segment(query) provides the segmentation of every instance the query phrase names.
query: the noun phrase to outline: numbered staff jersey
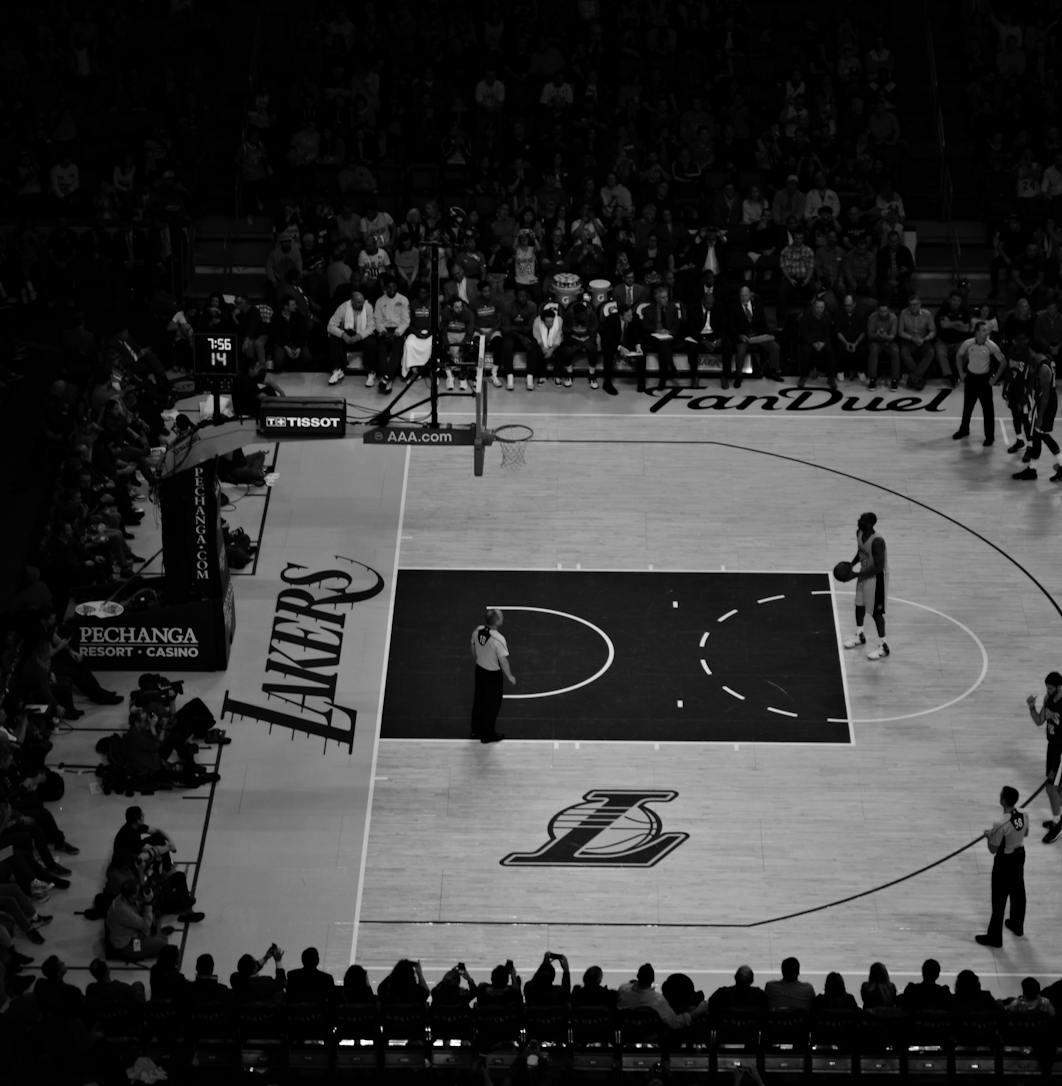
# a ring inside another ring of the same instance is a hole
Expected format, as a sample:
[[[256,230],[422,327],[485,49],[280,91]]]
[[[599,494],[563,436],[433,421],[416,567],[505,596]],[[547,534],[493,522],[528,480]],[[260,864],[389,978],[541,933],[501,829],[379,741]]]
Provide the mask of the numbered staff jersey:
[[[1025,839],[1029,832],[1028,819],[1024,812],[1016,808],[1004,818],[994,824],[989,834],[988,841],[990,848],[994,850],[997,856],[1002,855],[1009,855],[1024,848]]]
[[[488,671],[499,671],[501,667],[501,660],[509,656],[506,640],[500,632],[483,624],[474,630],[472,636],[472,644],[475,654],[477,666]]]

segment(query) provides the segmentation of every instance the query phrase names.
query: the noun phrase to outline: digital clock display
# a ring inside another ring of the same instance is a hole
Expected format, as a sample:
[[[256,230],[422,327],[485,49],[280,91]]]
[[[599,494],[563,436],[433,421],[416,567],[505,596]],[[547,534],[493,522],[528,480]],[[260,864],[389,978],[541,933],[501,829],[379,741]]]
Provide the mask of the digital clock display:
[[[204,376],[236,376],[238,372],[238,353],[235,335],[225,334],[199,333],[195,338],[195,361],[197,374]]]

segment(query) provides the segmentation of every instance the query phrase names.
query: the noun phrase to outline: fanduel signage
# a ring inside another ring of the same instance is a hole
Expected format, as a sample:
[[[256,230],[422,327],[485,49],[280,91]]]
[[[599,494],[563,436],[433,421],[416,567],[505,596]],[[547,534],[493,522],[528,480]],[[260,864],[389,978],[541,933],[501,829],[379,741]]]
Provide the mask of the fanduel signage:
[[[344,399],[328,398],[275,397],[262,404],[259,411],[258,428],[263,436],[272,437],[341,437],[345,436],[346,416],[346,403]]]
[[[899,413],[917,412],[944,413],[946,409],[944,405],[951,393],[952,389],[942,389],[929,399],[916,396],[885,396],[869,394],[848,394],[836,389],[801,389],[790,387],[782,388],[775,394],[758,395],[692,394],[686,389],[671,387],[649,406],[650,413],[656,413],[676,402],[683,402],[689,411],[772,411],[801,412],[825,410],[836,408],[842,412]]]
[[[384,578],[369,566],[347,559],[340,559],[365,572],[361,578],[345,569],[308,570],[306,566],[288,562],[280,578],[286,587],[278,592],[264,670],[266,675],[260,689],[265,705],[234,698],[226,692],[221,711],[221,716],[248,718],[342,744],[352,751],[357,710],[335,702],[347,616],[355,604],[378,595],[384,589]]]

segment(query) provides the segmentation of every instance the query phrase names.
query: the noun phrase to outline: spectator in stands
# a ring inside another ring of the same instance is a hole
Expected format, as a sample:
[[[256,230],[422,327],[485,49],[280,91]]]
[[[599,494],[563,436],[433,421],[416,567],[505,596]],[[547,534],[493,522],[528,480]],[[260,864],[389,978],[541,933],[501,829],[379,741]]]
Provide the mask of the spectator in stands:
[[[954,388],[957,383],[955,356],[959,346],[971,334],[972,322],[970,314],[960,291],[952,291],[945,302],[938,309],[934,318],[935,329],[934,346],[936,357],[942,376],[946,377]]]
[[[843,976],[837,972],[830,972],[826,976],[822,993],[815,996],[812,1002],[812,1010],[817,1013],[825,1012],[852,1011],[858,1010],[858,1005],[853,995],[847,992]]]
[[[407,232],[402,232],[399,236],[393,264],[395,274],[403,294],[410,298],[422,271],[420,249],[414,242],[413,237]]]
[[[395,234],[395,225],[394,220],[390,213],[379,208],[371,197],[366,203],[365,210],[361,221],[361,225],[366,247],[370,238],[375,238],[376,242],[380,249],[388,251],[393,247]]]
[[[569,964],[565,955],[547,951],[535,973],[523,988],[525,1001],[529,1005],[567,1007],[571,990]],[[562,975],[560,983],[556,983],[556,971],[554,961],[561,965]]]
[[[284,997],[286,974],[281,964],[284,951],[273,942],[263,956],[257,959],[248,954],[244,954],[239,958],[236,971],[230,976],[230,988],[233,1000],[237,1003],[251,1003],[258,1004],[281,1003]],[[271,959],[274,963],[275,975],[271,977],[262,975],[262,970]]]
[[[490,65],[485,71],[483,78],[477,82],[474,92],[475,104],[485,117],[492,118],[501,114],[504,109],[506,98],[506,88],[504,82],[498,79],[496,69]]]
[[[430,990],[424,977],[419,960],[400,959],[388,976],[379,983],[377,995],[382,1004],[407,1005],[426,1002],[429,998]]]
[[[403,341],[410,324],[410,313],[408,299],[398,292],[396,280],[389,277],[384,282],[383,292],[375,304],[374,315],[378,352],[375,370],[379,377],[379,392],[390,393],[395,375],[399,372],[403,351]]]
[[[1020,216],[1015,212],[1010,212],[992,238],[993,256],[989,267],[991,292],[989,297],[996,298],[999,292],[1001,276],[1005,275],[1009,283],[1014,265],[1021,257],[1030,238],[1029,234],[1022,224]]]
[[[708,1013],[712,1018],[731,1012],[738,1012],[760,1014],[766,1010],[766,997],[764,991],[754,984],[754,971],[747,965],[741,965],[735,972],[733,985],[720,987],[713,992],[708,1001]]]
[[[690,1024],[691,1016],[687,1011],[677,1015],[662,994],[655,987],[655,972],[651,964],[645,963],[639,967],[636,978],[620,986],[617,992],[616,1006],[619,1011],[640,1007],[648,1007],[654,1010],[665,1024],[672,1029],[684,1028]]]
[[[908,248],[902,244],[899,233],[895,231],[889,231],[885,246],[877,252],[877,297],[887,304],[896,304],[902,299],[908,297],[910,284],[915,268],[913,256]]]
[[[798,324],[798,387],[804,389],[809,372],[825,373],[830,389],[836,388],[836,361],[834,349],[834,331],[832,319],[827,312],[825,300],[817,296],[801,317]]]
[[[370,302],[374,302],[380,293],[380,284],[389,273],[391,262],[388,252],[380,246],[377,233],[370,233],[366,235],[365,246],[358,254],[356,281],[360,290]]]
[[[1026,976],[1021,982],[1021,994],[1004,1000],[1002,1006],[1005,1013],[1009,1015],[1020,1015],[1035,1014],[1047,1017],[1054,1017],[1055,1009],[1051,1001],[1042,995],[1040,982],[1035,978]]]
[[[908,305],[899,313],[898,330],[901,359],[906,372],[909,387],[918,391],[925,387],[925,376],[936,355],[934,344],[936,333],[935,323],[929,312],[922,307],[921,300],[916,294],[908,299]],[[946,378],[950,373],[950,369],[943,374]],[[947,355],[943,362],[947,366]]]
[[[606,175],[605,183],[600,190],[600,198],[603,215],[607,218],[613,218],[616,211],[620,211],[626,215],[632,214],[634,209],[633,199],[630,190],[618,178],[616,172],[612,171]]]
[[[884,351],[888,357],[890,369],[890,389],[895,390],[898,386],[900,370],[900,355],[898,341],[899,319],[886,302],[882,301],[868,317],[867,326],[868,357],[867,364],[868,388],[873,389],[877,387],[877,379],[880,353]]]
[[[1044,352],[1057,368],[1062,347],[1062,315],[1059,311],[1057,294],[1052,293],[1043,311],[1036,316],[1033,328],[1033,339],[1038,348]]]
[[[856,239],[854,247],[847,252],[842,263],[842,276],[845,289],[850,293],[860,298],[869,299],[876,297],[877,264],[875,254],[870,251],[868,237],[864,233]]]
[[[348,1004],[374,1004],[376,999],[368,979],[366,971],[362,966],[353,963],[347,969],[337,995],[338,1001]]]
[[[66,213],[80,200],[80,169],[68,151],[63,151],[49,172],[49,191],[57,207]]]
[[[1001,1008],[990,992],[984,990],[976,973],[967,969],[960,972],[956,977],[953,1006],[956,1012],[961,1014],[981,1012],[996,1015]]]
[[[791,306],[806,304],[814,285],[815,263],[815,253],[805,242],[805,230],[801,227],[795,227],[792,232],[792,241],[781,250],[779,258],[780,276],[778,286],[778,302],[776,319],[779,326],[784,325]]]
[[[791,172],[787,177],[785,186],[776,192],[772,201],[772,216],[777,226],[784,226],[792,219],[803,221],[806,216],[806,199],[799,187],[799,178],[797,174]]]
[[[603,970],[596,965],[590,967],[584,972],[581,984],[575,986],[572,991],[571,1000],[573,1008],[578,1007],[615,1007],[616,993],[603,984]]]
[[[476,998],[476,985],[464,965],[460,963],[454,968],[447,971],[438,983],[431,990],[432,1007],[468,1007]]]
[[[844,295],[843,266],[846,255],[839,242],[837,232],[832,229],[826,232],[825,240],[816,248],[814,260],[814,274],[819,290],[825,292],[828,308],[832,311],[837,308],[839,298]]]
[[[235,298],[234,309],[234,319],[242,357],[249,361],[253,361],[264,368],[266,364],[266,346],[268,338],[268,326],[257,305],[253,304],[246,296],[240,295]]]
[[[328,380],[330,386],[342,381],[354,353],[361,353],[368,371],[366,387],[370,387],[375,383],[376,375],[372,368],[376,364],[375,323],[373,308],[367,303],[364,293],[355,286],[351,291],[349,301],[343,302],[337,307],[329,321],[327,328],[330,362],[333,368]]]
[[[477,1006],[482,1007],[502,1007],[522,1004],[522,981],[515,969],[514,963],[510,960],[503,965],[498,965],[492,970],[490,982],[481,982],[477,990]]]
[[[103,958],[96,958],[89,964],[89,972],[93,979],[87,986],[85,992],[86,1007],[91,1018],[95,1019],[116,1013],[133,1010],[145,1001],[145,992],[143,983],[137,979],[131,983],[115,979],[111,976],[109,964]]]
[[[106,918],[106,934],[108,947],[114,955],[128,961],[140,961],[156,957],[168,943],[167,935],[173,928],[160,928],[149,897],[143,896],[140,886],[135,879],[127,879],[121,886],[119,894],[110,905]]]
[[[899,1001],[901,1007],[909,1013],[925,1010],[950,1010],[952,1003],[952,996],[949,987],[939,983],[940,965],[935,959],[929,958],[924,961],[922,967],[922,980],[907,985]]]
[[[310,1003],[328,1006],[332,1004],[335,993],[334,977],[320,969],[320,956],[316,947],[305,948],[301,955],[301,967],[288,972],[286,980],[286,999],[289,1004]]]
[[[170,1001],[176,1003],[183,1003],[189,982],[180,971],[180,947],[175,944],[169,944],[161,949],[150,970],[150,997],[152,1001]]]
[[[815,175],[813,187],[808,192],[805,200],[804,217],[809,223],[818,217],[820,208],[824,206],[828,207],[832,210],[834,222],[839,222],[841,214],[841,204],[836,191],[828,186],[825,172],[820,171]]]
[[[267,257],[265,267],[265,273],[274,292],[278,292],[285,280],[287,272],[293,268],[302,274],[303,268],[303,260],[301,250],[296,244],[295,238],[289,234],[281,234],[276,244]]]
[[[300,312],[296,298],[289,296],[282,303],[269,328],[270,351],[266,371],[280,373],[292,368],[308,369],[312,366],[313,360],[309,344],[309,328],[306,318]]]
[[[837,369],[843,372],[847,380],[853,381],[857,379],[857,375],[865,370],[867,358],[867,322],[853,295],[849,293],[844,295],[841,306],[834,318],[834,332],[836,341]]]
[[[1014,262],[1011,268],[1011,278],[1013,287],[1017,297],[1027,299],[1034,310],[1043,303],[1046,268],[1045,261],[1039,245],[1034,241],[1030,241],[1024,248],[1019,259]]]
[[[216,975],[214,957],[207,953],[197,956],[195,967],[195,975],[192,981],[188,984],[184,994],[189,1008],[228,1005],[232,999],[232,991],[219,981]]]
[[[781,964],[781,979],[767,981],[764,989],[768,1010],[791,1009],[809,1011],[815,995],[814,987],[808,982],[799,980],[800,966],[799,960],[794,957],[787,957]]]

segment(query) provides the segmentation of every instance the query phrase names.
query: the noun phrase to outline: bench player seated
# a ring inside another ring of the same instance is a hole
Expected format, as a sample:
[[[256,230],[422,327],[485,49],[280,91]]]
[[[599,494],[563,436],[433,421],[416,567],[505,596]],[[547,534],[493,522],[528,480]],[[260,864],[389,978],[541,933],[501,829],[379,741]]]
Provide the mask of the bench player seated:
[[[446,344],[446,356],[445,369],[447,390],[452,391],[455,386],[455,371],[459,374],[460,391],[465,392],[469,391],[467,376],[469,371],[475,367],[476,361],[474,351],[474,319],[472,311],[460,297],[453,297],[444,303],[441,322]]]
[[[598,356],[597,315],[588,298],[579,298],[564,309],[562,320],[562,342],[558,352],[558,361],[563,364],[563,378],[555,375],[555,382],[571,388],[575,357],[582,355],[587,358],[590,388],[598,389],[597,368]]]
[[[493,293],[493,286],[489,280],[483,280],[480,284],[478,294],[472,308],[474,333],[484,338],[486,350],[489,354],[491,363],[490,376],[493,387],[501,387],[502,382],[499,375],[499,352],[501,336],[501,309]]]

